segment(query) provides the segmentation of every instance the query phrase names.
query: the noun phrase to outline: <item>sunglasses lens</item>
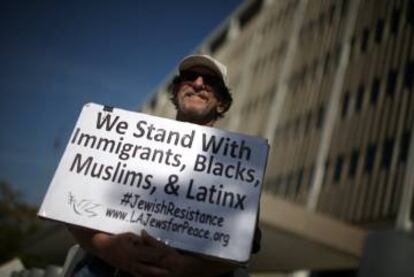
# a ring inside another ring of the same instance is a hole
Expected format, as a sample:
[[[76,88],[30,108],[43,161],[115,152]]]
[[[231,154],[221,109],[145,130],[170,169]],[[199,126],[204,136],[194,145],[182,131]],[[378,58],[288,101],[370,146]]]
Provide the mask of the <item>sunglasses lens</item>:
[[[184,71],[180,73],[180,75],[183,81],[195,81],[198,77],[202,77],[205,84],[208,85],[213,86],[215,87],[219,85],[221,81],[220,80],[219,78],[215,76],[202,74],[197,72],[188,71]]]
[[[201,75],[195,72],[187,71],[186,72],[182,72],[180,75],[183,80],[186,81],[192,81],[196,80],[198,76],[199,76]]]

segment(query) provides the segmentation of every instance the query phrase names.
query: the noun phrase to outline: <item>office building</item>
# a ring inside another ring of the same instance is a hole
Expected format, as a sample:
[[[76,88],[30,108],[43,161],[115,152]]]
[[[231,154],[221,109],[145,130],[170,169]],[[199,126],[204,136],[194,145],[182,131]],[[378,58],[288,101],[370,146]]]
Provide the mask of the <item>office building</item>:
[[[412,231],[412,207],[414,179],[414,153],[412,132],[414,124],[413,80],[414,72],[414,0],[389,1],[357,0],[247,0],[218,28],[199,45],[196,52],[210,54],[228,66],[229,82],[235,98],[234,105],[225,118],[219,123],[220,128],[268,138],[271,148],[261,206],[261,223],[264,233],[262,253],[252,260],[252,272],[291,272],[302,269],[319,270],[357,269],[360,263],[365,239],[369,231],[394,230]],[[166,89],[168,77],[140,110],[145,113],[170,117],[175,114]]]

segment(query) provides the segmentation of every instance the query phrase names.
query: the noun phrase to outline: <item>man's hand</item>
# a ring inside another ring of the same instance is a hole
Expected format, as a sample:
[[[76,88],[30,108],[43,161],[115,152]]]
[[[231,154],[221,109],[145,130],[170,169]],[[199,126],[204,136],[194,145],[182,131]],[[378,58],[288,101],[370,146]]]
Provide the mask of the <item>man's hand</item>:
[[[152,265],[169,270],[167,276],[171,277],[180,276],[195,276],[191,274],[191,262],[189,261],[190,257],[183,255],[174,249],[150,236],[147,232],[143,231],[141,234],[141,239],[142,245],[148,247],[152,248],[156,252],[162,253],[161,258]]]
[[[162,258],[163,253],[152,247],[142,245],[140,237],[131,233],[122,233],[124,234],[113,235],[84,228],[75,226],[68,226],[69,229],[81,246],[88,251],[111,265],[122,270],[130,273],[135,276],[157,276],[162,277],[167,276],[168,271],[157,266],[151,266]]]
[[[97,231],[75,226],[68,226],[71,232],[82,247],[114,267],[118,268],[135,276],[146,277],[173,277],[212,276],[232,270],[236,267],[222,262],[209,260],[187,254],[183,254],[171,247],[157,240],[143,230],[141,237],[131,233],[126,233],[113,235]]]
[[[143,246],[149,247],[154,251],[161,254],[161,258],[156,263],[152,264],[155,267],[168,270],[168,274],[165,276],[171,277],[212,276],[229,271],[236,268],[235,266],[216,261],[208,260],[187,254],[183,254],[171,247],[157,240],[144,231],[143,231],[140,238]],[[162,275],[153,275],[157,277]]]
[[[154,276],[161,277],[168,276],[168,271],[158,266],[157,267],[157,262],[162,259],[165,254],[157,249],[141,244],[140,236],[130,233],[122,233],[124,234],[112,235],[106,235],[107,237],[102,240],[102,242],[98,256],[105,261],[113,266],[137,276]],[[96,235],[99,237],[103,233]]]

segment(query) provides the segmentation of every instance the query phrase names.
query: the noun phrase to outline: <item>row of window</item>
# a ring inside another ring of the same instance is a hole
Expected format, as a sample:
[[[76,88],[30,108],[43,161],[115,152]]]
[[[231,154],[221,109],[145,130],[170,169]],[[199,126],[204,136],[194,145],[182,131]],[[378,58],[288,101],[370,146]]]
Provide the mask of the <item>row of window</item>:
[[[301,135],[306,136],[311,129],[312,126],[318,130],[322,128],[324,121],[325,111],[325,107],[322,103],[321,105],[312,110],[300,115],[285,122],[281,122],[277,128],[276,128],[274,137],[276,141],[280,140],[283,141],[283,137],[288,136],[296,137]]]
[[[274,87],[273,87],[268,90],[268,91],[261,95],[257,92],[255,92],[255,95],[260,95],[249,99],[250,101],[245,103],[243,107],[242,108],[242,115],[246,116],[247,117],[251,117],[253,113],[257,113],[259,109],[263,108],[264,105],[270,105],[272,101],[273,97],[273,93]]]
[[[290,19],[295,12],[298,6],[299,2],[298,0],[294,0],[286,3],[281,1],[275,5],[276,3],[273,4],[274,8],[278,9],[276,14],[273,14],[273,16],[269,17],[267,21],[263,24],[262,30],[262,34],[265,35],[274,35],[271,33],[274,33],[277,28],[282,28],[280,27],[287,23],[290,24],[290,22],[284,22],[289,19]],[[284,7],[280,7],[280,5],[284,5]]]
[[[368,145],[362,157],[360,148],[353,149],[348,155],[338,155],[334,161],[332,169],[329,160],[325,164],[325,175],[323,179],[323,184],[325,185],[329,183],[335,184],[339,183],[343,175],[347,174],[349,179],[351,180],[355,177],[359,163],[364,161],[363,168],[363,172],[367,174],[371,174],[376,160],[379,158],[377,153],[381,150],[381,168],[386,170],[390,168],[392,156],[394,151],[395,143],[395,138],[389,138],[384,141],[381,146],[381,149],[378,149],[378,145],[375,143]],[[307,168],[302,167],[289,173],[274,177],[268,179],[266,187],[270,190],[278,193],[282,195],[297,195],[303,187],[301,186],[305,186],[309,189],[312,184],[314,176],[314,164]],[[400,146],[398,159],[401,163],[405,163],[408,157],[408,153],[411,135],[410,131],[405,131],[400,139]],[[328,182],[327,177],[329,170],[333,170],[332,180]],[[345,170],[345,163],[349,163],[346,173]]]
[[[266,183],[266,189],[267,189],[281,195],[297,195],[303,187],[301,186],[305,186],[309,189],[312,184],[314,176],[314,167],[313,165],[308,168],[303,167],[286,175],[269,178]]]
[[[279,63],[282,61],[282,57],[285,55],[287,48],[287,43],[286,41],[282,41],[274,45],[274,47],[268,54],[263,56],[255,61],[252,71],[254,75],[253,79],[260,77],[264,72],[264,71],[270,69],[271,65],[275,65],[275,63]]]
[[[359,163],[363,161],[363,172],[367,174],[371,174],[373,170],[376,160],[380,158],[380,168],[386,170],[390,169],[393,154],[395,150],[395,138],[386,138],[382,144],[372,143],[367,146],[363,155],[361,154],[361,150],[358,148],[353,149],[348,155],[341,154],[336,157],[332,163],[333,168],[332,183],[339,183],[342,177],[347,172],[344,172],[345,164],[348,161],[347,177],[352,180],[355,177]],[[398,158],[398,162],[405,163],[407,160],[411,135],[410,131],[405,131],[402,135],[400,139]],[[331,165],[328,160],[325,164],[325,172],[324,183],[327,183],[326,177]],[[380,152],[382,156],[378,156]]]
[[[263,4],[263,0],[253,0],[255,1],[250,1],[249,6],[242,11],[239,16],[238,20],[240,28],[242,29],[249,24],[252,20],[254,18],[260,13]],[[230,25],[228,25],[224,30],[213,38],[208,46],[208,49],[209,47],[211,53],[214,53],[219,49],[226,44]]]
[[[394,7],[389,18],[388,19],[380,18],[377,19],[374,29],[371,31],[369,27],[365,27],[362,32],[360,42],[359,48],[362,53],[366,53],[368,49],[368,45],[370,40],[370,37],[373,36],[373,42],[376,44],[381,44],[383,40],[385,28],[386,28],[388,23],[389,33],[393,36],[397,36],[399,32],[401,21],[405,12],[407,27],[414,27],[414,11],[413,13],[414,5],[414,0],[409,0],[407,4],[407,8],[403,9],[399,7]],[[355,49],[356,45],[355,46],[356,38],[354,34],[351,41],[351,53],[353,53]]]
[[[397,81],[399,76],[399,72],[395,69],[391,69],[388,73],[387,77],[383,79],[376,77],[373,78],[370,84],[370,89],[366,88],[364,81],[361,82],[353,96],[349,90],[344,92],[342,99],[341,117],[344,118],[351,112],[351,108],[350,104],[351,100],[351,97],[355,97],[353,111],[358,114],[362,109],[366,95],[369,91],[369,101],[370,105],[374,106],[377,104],[379,96],[381,91],[381,87],[385,85],[385,93],[387,97],[393,97],[396,93]],[[404,69],[403,84],[403,88],[411,90],[413,86],[414,72],[414,61],[407,61]]]
[[[321,61],[316,60],[315,58],[314,62],[310,63],[309,66],[305,65],[299,71],[292,75],[291,82],[289,82],[293,84],[293,87],[300,87],[300,83],[301,84],[306,81],[306,77],[314,78],[316,71],[318,66]],[[341,51],[341,45],[337,43],[333,50],[334,51],[328,51],[322,59],[324,61],[323,70],[324,75],[328,72],[332,65],[334,69],[339,60],[339,56]],[[396,35],[398,34],[399,27],[401,14],[401,10],[397,8],[394,8],[391,14],[390,21],[389,20],[391,34]],[[384,31],[385,23],[384,19],[379,18],[376,24],[374,36],[374,41],[379,44],[382,40]],[[370,30],[367,28],[365,28],[361,35],[360,48],[363,53],[367,51],[370,34]],[[410,83],[412,83],[412,66],[408,65],[409,69],[405,76],[407,76],[406,79],[411,79]],[[355,48],[355,43],[356,39],[354,35],[351,41],[351,52],[353,52]],[[309,28],[308,24],[305,24],[306,28]],[[390,78],[394,78],[391,75]]]
[[[391,35],[396,36],[398,35],[399,27],[400,23],[401,11],[400,9],[394,8],[391,14],[390,21],[385,22],[384,18],[378,18],[375,26],[375,30],[373,30],[374,42],[379,45],[382,41],[385,27],[385,23],[389,23],[390,33]],[[360,45],[360,49],[362,53],[366,52],[368,48],[368,44],[370,39],[371,34],[371,30],[367,27],[365,27],[361,35]],[[355,46],[355,34],[351,41],[351,51],[353,51]]]
[[[381,87],[385,85],[385,92],[387,97],[392,97],[396,94],[397,82],[400,73],[395,69],[391,69],[385,79],[374,77],[368,89],[363,80],[353,95],[348,89],[343,95],[342,100],[341,117],[344,118],[350,113],[352,108],[350,105],[352,96],[354,98],[353,107],[353,111],[358,114],[363,108],[365,97],[369,97],[369,101],[370,105],[374,106],[377,104],[381,91]],[[316,127],[318,128],[322,126],[324,108],[321,105],[316,115],[311,111],[288,122],[277,131],[277,134],[289,132],[292,127],[293,130],[297,130],[301,127],[301,122],[305,122],[305,134],[308,130],[313,116],[316,116]],[[313,65],[309,67],[305,65],[300,72],[293,74],[291,80],[291,90],[294,91],[298,90],[300,85],[308,78],[310,78],[315,74],[317,63],[313,63]],[[414,61],[407,61],[403,73],[403,88],[410,90],[413,88],[414,78]],[[369,91],[370,95],[366,96]]]
[[[332,1],[332,3],[328,9],[322,10],[318,16],[314,18],[310,18],[308,21],[303,24],[300,30],[299,37],[300,41],[304,41],[308,40],[308,35],[320,34],[324,28],[331,25],[335,16],[336,9],[340,8],[340,15],[342,19],[345,16],[348,8],[348,0],[336,1],[338,2]]]
[[[289,81],[289,85],[290,89],[294,92],[298,90],[308,81],[314,80],[319,67],[322,66],[322,74],[325,78],[329,72],[330,74],[332,70],[336,68],[339,61],[340,54],[341,50],[341,44],[336,44],[332,50],[328,50],[325,54],[320,57],[315,57],[312,62],[308,64],[304,64],[301,68],[291,74]]]

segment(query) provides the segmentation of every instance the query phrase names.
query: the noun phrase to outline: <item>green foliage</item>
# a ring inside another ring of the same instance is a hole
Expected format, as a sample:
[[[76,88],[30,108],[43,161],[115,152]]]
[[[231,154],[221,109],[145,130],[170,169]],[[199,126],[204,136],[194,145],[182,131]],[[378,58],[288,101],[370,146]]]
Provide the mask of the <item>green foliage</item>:
[[[14,189],[11,185],[4,181],[0,181],[0,264],[13,258],[20,255],[21,249],[21,243],[38,228],[38,222],[36,216],[36,208],[26,203],[22,200],[22,196],[20,192]]]

